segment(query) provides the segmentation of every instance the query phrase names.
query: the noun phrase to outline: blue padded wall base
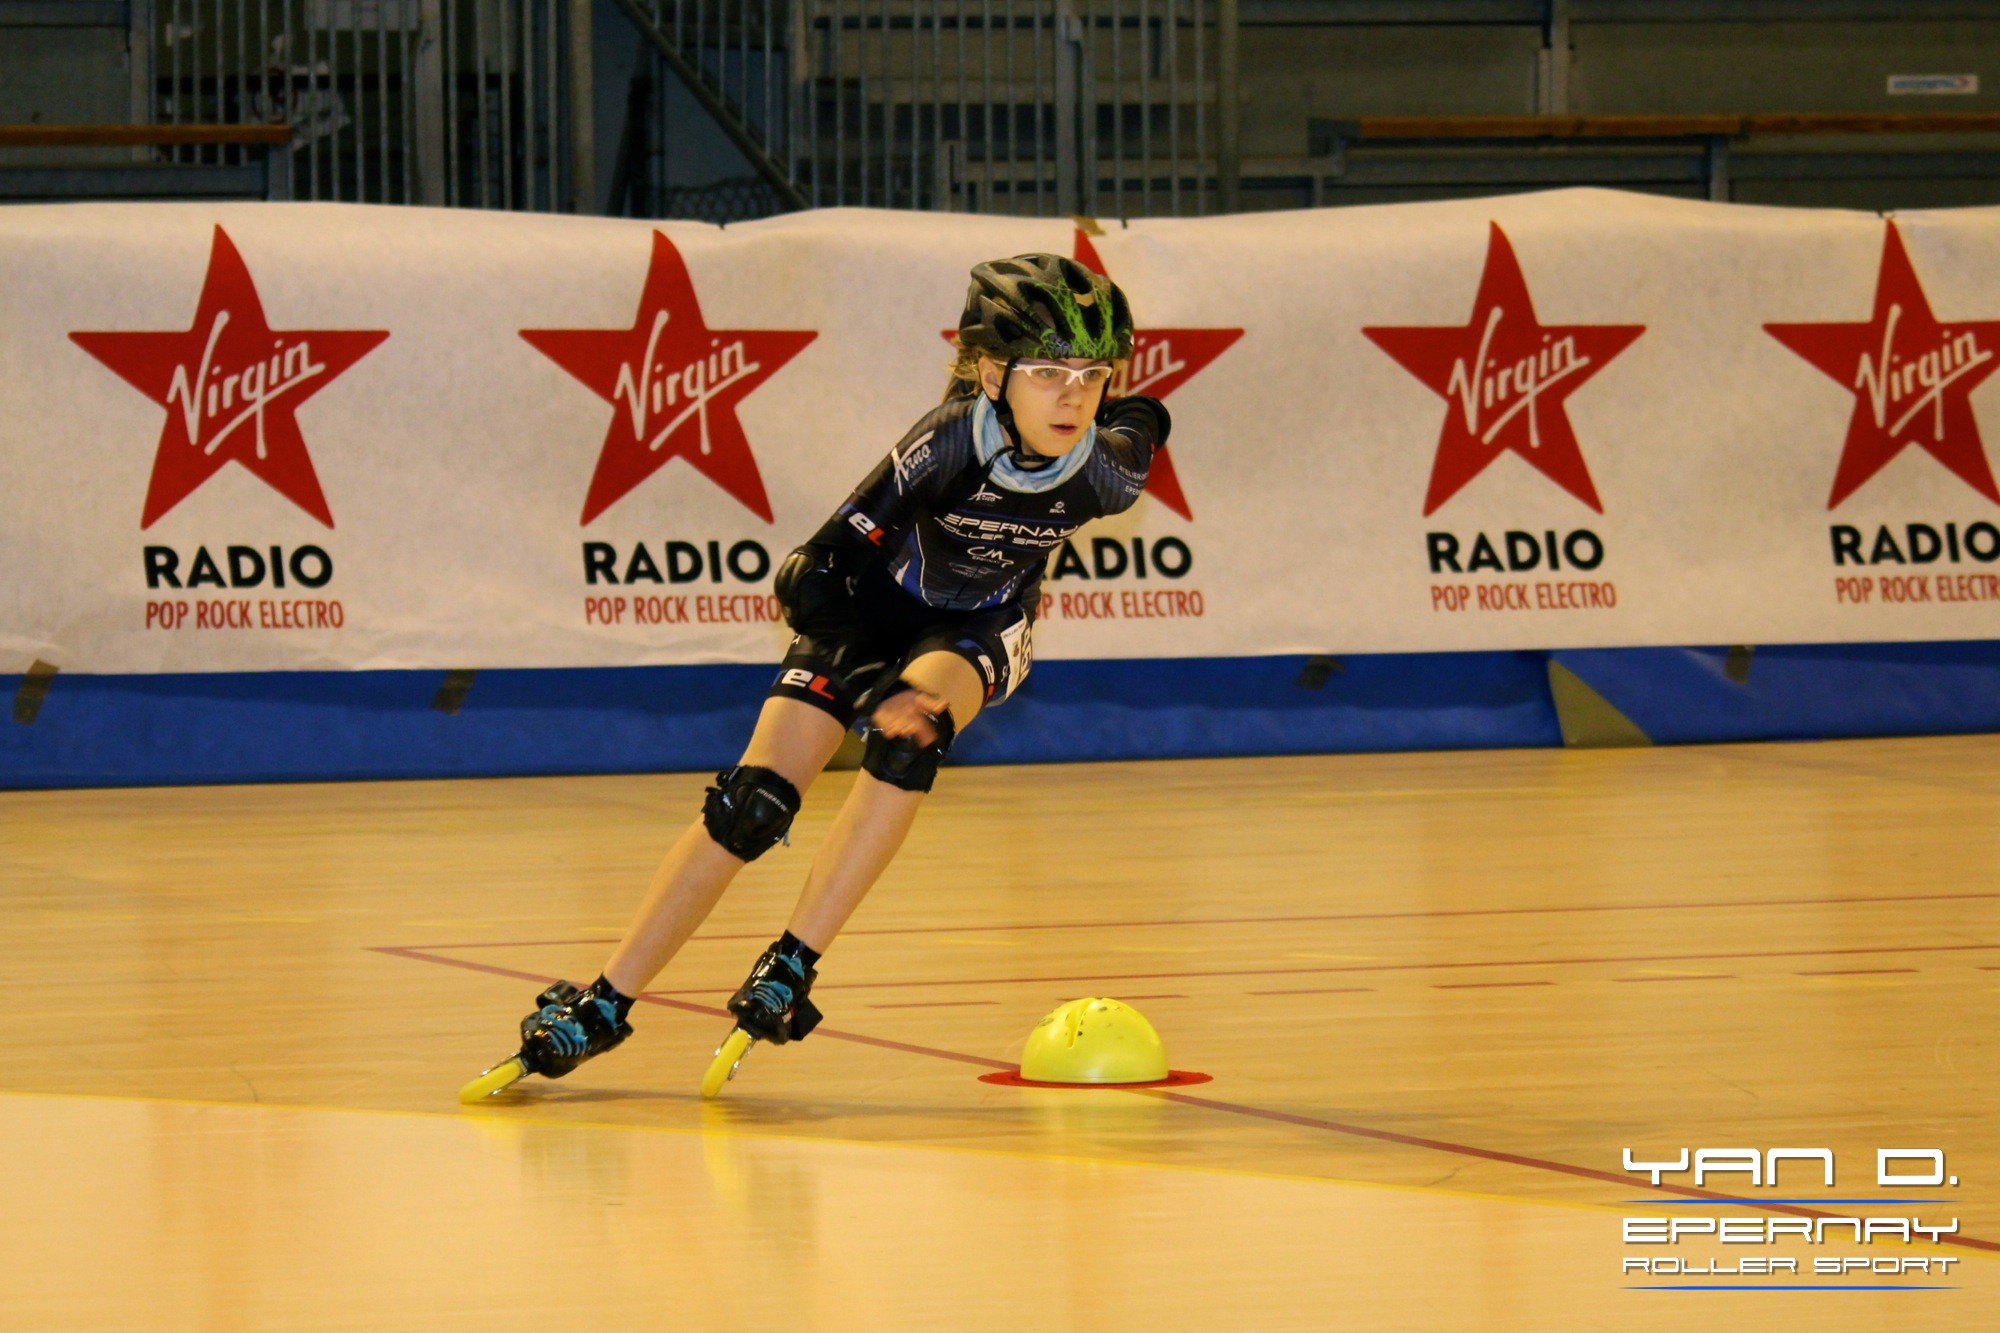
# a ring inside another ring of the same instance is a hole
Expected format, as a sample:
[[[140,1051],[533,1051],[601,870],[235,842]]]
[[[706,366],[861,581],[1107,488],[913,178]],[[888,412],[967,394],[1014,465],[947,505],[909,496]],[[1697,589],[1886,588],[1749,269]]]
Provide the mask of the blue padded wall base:
[[[713,666],[479,671],[455,714],[433,708],[445,673],[426,671],[101,676],[58,673],[30,723],[0,720],[0,788],[452,777],[719,769],[737,760],[773,671],[764,665]],[[1354,656],[1042,661],[1012,699],[968,727],[953,762],[1015,763],[1390,750],[1561,745],[1543,651]],[[1729,678],[1726,649],[1605,649],[1552,654],[1659,743],[2000,730],[2000,642],[1758,647],[1741,682]]]

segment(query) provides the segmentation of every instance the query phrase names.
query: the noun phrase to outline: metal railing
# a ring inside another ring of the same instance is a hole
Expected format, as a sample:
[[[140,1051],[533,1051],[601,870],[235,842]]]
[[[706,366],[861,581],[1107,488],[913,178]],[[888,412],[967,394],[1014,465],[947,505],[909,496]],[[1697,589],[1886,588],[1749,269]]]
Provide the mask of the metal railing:
[[[660,161],[674,137],[659,90],[678,77],[723,128],[768,188],[772,208],[845,205],[1025,214],[1191,214],[1217,211],[1223,195],[1216,127],[1220,80],[1218,14],[1233,14],[1233,0],[618,0],[656,50],[655,69],[634,86],[621,145],[619,205],[642,212],[677,198]]]
[[[1211,108],[1214,102],[1213,5],[1204,0],[806,0],[803,61],[793,78],[812,133],[798,148],[797,176],[808,184],[813,203],[1035,214],[1183,214],[1215,211]]]
[[[653,50],[649,69],[636,77],[628,94],[610,210],[653,216],[695,216],[721,222],[808,206],[795,169],[796,145],[800,140],[797,101],[790,83],[795,37],[801,30],[801,0],[616,0]],[[671,181],[673,151],[687,138],[684,126],[676,124],[669,92],[677,86],[686,90],[743,155],[762,187],[738,180],[690,190]],[[676,207],[691,204],[695,211],[687,214]]]
[[[571,102],[569,17],[567,0],[437,0],[444,81],[444,167],[449,184],[444,202],[481,207],[552,211],[568,208],[575,191],[575,166],[566,114]]]
[[[153,123],[289,124],[294,198],[361,202],[454,204],[493,208],[552,210],[570,206],[577,191],[570,130],[570,0],[134,0],[134,28],[147,34]],[[225,161],[234,148],[176,148],[173,161]]]
[[[0,200],[60,202],[111,199],[290,199],[289,127],[280,125],[31,125],[0,125],[0,157],[13,149],[78,151],[90,155],[87,160],[0,161]],[[244,162],[188,163],[149,160],[153,150],[187,147],[227,148]],[[121,149],[147,155],[121,160],[114,152]]]
[[[1216,128],[1229,97],[1226,34],[1237,0],[615,0],[653,48],[652,68],[631,89],[613,192],[613,210],[659,216],[691,209],[719,221],[800,207],[848,205],[1024,214],[1197,214],[1227,206],[1228,156]],[[283,123],[293,129],[291,179],[295,198],[546,210],[590,206],[589,43],[589,0],[134,0],[134,30],[151,34],[146,53],[154,123]],[[668,83],[683,85],[743,154],[761,187],[704,188],[673,180],[667,159],[687,133],[669,111]],[[236,148],[170,149],[177,161],[221,161]]]

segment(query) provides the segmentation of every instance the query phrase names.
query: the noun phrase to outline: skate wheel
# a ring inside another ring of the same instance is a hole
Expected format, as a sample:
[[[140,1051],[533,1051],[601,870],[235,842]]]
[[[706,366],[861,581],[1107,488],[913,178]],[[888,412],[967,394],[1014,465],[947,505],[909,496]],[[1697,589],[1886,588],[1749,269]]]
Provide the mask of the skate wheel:
[[[519,1058],[515,1057],[485,1071],[462,1087],[458,1095],[461,1103],[475,1103],[498,1092],[525,1076],[526,1071]]]
[[[712,1099],[718,1095],[726,1083],[734,1077],[737,1068],[755,1039],[740,1027],[732,1030],[717,1049],[702,1082],[700,1095],[705,1099]]]

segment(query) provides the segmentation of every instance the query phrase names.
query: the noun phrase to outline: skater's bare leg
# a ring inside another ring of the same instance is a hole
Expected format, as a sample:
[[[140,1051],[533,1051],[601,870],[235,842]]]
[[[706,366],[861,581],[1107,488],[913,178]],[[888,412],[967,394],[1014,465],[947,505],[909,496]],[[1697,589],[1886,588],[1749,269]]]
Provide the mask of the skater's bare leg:
[[[606,967],[603,975],[621,994],[634,997],[652,982],[711,911],[745,862],[717,845],[698,816],[665,856],[634,919]],[[793,699],[767,699],[741,763],[773,768],[803,792],[838,749],[845,731],[838,721],[826,713]]]
[[[814,951],[823,953],[902,845],[925,794],[901,789],[861,772],[809,871],[807,882],[789,924],[790,932]],[[926,744],[936,738],[924,708],[935,711],[939,700],[948,702],[956,729],[962,731],[979,712],[984,700],[983,684],[974,668],[957,654],[936,651],[915,659],[901,674],[917,691],[895,694],[875,711],[872,721],[890,736],[913,735]]]

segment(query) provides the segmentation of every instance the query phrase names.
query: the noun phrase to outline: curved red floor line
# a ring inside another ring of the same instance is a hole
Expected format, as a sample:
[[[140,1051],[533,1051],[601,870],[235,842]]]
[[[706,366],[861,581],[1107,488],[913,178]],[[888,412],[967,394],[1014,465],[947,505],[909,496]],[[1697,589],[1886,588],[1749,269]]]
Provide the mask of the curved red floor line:
[[[1760,1203],[1715,1191],[1679,1186],[1653,1186],[1626,1175],[1539,1158],[1225,1101],[1157,1087],[1116,1089],[1231,1114],[1612,1183],[1628,1189],[1645,1190],[1681,1197],[1707,1199],[1803,1217],[1830,1217],[1836,1214],[1800,1206]],[[833,1039],[1007,1071],[1018,1070],[1011,1062],[821,1027],[815,1032]],[[427,953],[418,948],[403,946],[373,946],[371,951],[409,959],[505,977],[544,986],[555,980],[544,975]],[[721,1018],[730,1017],[725,1009],[683,1001],[650,992],[637,997],[641,1002]],[[1943,1243],[2000,1253],[2000,1242],[1958,1234],[1941,1238]]]

